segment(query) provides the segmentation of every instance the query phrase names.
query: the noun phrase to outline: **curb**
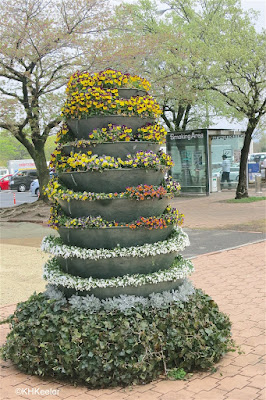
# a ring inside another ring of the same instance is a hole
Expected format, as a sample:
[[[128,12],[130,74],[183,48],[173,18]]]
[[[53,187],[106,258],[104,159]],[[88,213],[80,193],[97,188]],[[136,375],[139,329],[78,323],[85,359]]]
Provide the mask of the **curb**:
[[[236,246],[220,250],[219,250],[212,252],[202,254],[195,256],[189,257],[189,259],[193,259],[205,256],[213,255],[229,251],[238,249],[242,247],[246,247],[247,246],[256,244],[266,242],[266,239],[259,239],[259,240],[252,242],[246,243]]]
[[[32,223],[41,224],[45,226],[49,227],[48,222],[49,221],[39,220],[22,219],[12,219],[4,220],[6,219],[1,219],[0,222],[13,223]]]

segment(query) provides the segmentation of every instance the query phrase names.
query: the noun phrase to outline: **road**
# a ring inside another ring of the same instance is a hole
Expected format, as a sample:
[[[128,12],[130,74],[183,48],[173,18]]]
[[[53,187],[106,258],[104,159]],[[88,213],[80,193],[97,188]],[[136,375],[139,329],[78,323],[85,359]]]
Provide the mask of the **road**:
[[[265,240],[265,234],[257,232],[251,232],[228,230],[220,230],[194,229],[184,228],[184,231],[188,234],[190,241],[190,246],[185,249],[181,254],[186,258],[193,258],[203,254],[219,251],[227,250],[236,247],[242,246],[249,243],[256,243]]]
[[[28,191],[24,192],[20,192],[8,190],[5,190],[0,192],[0,208],[11,207],[15,205],[20,205],[24,203],[30,203],[34,202],[38,199],[37,196],[32,196],[31,192]],[[16,204],[14,204],[14,196],[15,194],[15,198]]]
[[[184,230],[189,236],[191,245],[182,252],[182,255],[187,258],[193,258],[199,255],[207,253],[229,249],[233,247],[241,246],[248,243],[255,243],[262,240],[265,240],[265,233],[242,231],[219,229],[221,230],[213,229],[193,229],[185,227]],[[31,203],[37,201],[37,196],[32,196],[29,191],[22,193],[9,190],[0,192],[0,208],[7,207],[14,207],[14,195],[15,193],[16,203],[17,206],[23,203]],[[47,228],[37,234],[35,224],[30,224],[29,231],[35,238],[36,234],[40,239],[48,233],[46,232]],[[23,224],[16,224],[14,227],[17,235],[22,235],[21,237],[25,238],[27,227]],[[12,222],[5,227],[1,226],[1,234],[3,239],[11,227],[13,227]],[[220,203],[219,206],[224,207],[227,203]],[[215,205],[217,207],[216,202]]]

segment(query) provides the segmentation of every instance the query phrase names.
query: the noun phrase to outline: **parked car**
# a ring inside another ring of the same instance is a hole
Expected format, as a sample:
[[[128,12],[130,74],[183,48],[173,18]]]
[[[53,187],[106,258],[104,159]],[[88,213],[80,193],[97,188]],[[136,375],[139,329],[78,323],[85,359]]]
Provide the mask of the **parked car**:
[[[4,176],[0,179],[0,191],[2,190],[6,190],[10,189],[10,182],[12,175],[13,174],[9,174]]]
[[[259,169],[261,172],[261,168],[263,168],[263,164],[265,159],[266,159],[266,153],[264,152],[260,153],[254,153],[249,155],[249,160],[250,162],[254,162],[259,164]]]
[[[32,196],[39,196],[40,192],[39,187],[39,183],[38,179],[35,179],[35,180],[31,182],[30,189],[30,193],[31,191]],[[49,171],[50,177],[51,178],[56,175],[53,170],[51,170]]]
[[[13,175],[11,180],[10,185],[11,190],[16,190],[19,192],[24,192],[30,188],[30,185],[33,180],[37,178],[37,170],[20,170],[22,171],[18,171]]]
[[[36,179],[32,181],[30,187],[30,191],[33,197],[34,196],[39,196],[40,192],[39,187],[39,183],[38,179]]]
[[[230,168],[230,181],[237,182],[238,182],[239,178],[239,164],[232,164]],[[212,170],[212,175],[213,177],[218,176],[220,176],[220,180],[222,177],[222,168],[217,168]]]

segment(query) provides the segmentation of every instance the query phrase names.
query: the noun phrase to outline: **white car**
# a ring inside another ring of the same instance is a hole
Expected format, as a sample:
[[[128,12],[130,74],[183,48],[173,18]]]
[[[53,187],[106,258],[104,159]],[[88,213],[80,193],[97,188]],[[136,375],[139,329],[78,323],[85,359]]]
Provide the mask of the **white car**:
[[[38,196],[39,198],[40,192],[39,187],[39,183],[38,179],[36,179],[31,182],[30,189],[29,189],[33,197],[34,196]],[[53,178],[51,177],[55,176],[55,174],[53,171],[49,171],[50,178]]]
[[[230,180],[233,182],[238,182],[239,178],[239,164],[232,164],[230,170]],[[215,177],[220,176],[220,180],[222,177],[222,170],[221,168],[217,168],[212,170],[212,176]]]
[[[32,181],[30,187],[30,191],[33,197],[34,196],[38,196],[39,198],[40,192],[39,187],[39,183],[38,179],[36,179]]]

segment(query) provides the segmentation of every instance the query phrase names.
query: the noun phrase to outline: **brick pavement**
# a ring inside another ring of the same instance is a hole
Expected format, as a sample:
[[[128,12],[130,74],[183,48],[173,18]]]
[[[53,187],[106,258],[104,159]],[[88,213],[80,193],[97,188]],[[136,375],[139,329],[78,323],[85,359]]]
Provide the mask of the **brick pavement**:
[[[41,395],[33,394],[32,390],[48,390],[49,395],[44,396],[50,400],[54,399],[111,400],[235,400],[265,400],[265,309],[264,305],[265,295],[265,243],[257,243],[232,250],[199,256],[193,260],[196,270],[192,277],[195,286],[203,289],[218,303],[222,311],[228,313],[232,322],[233,338],[245,353],[241,355],[237,352],[227,354],[217,365],[217,371],[213,373],[195,373],[188,381],[174,381],[158,380],[147,385],[130,387],[99,390],[89,390],[83,386],[74,387],[65,383],[28,376],[20,372],[9,362],[1,362],[1,368],[2,400],[9,399],[41,399]],[[10,305],[1,308],[1,316],[8,316],[16,305]],[[2,329],[1,343],[3,343],[9,326],[4,325]],[[25,389],[21,396],[16,391]]]
[[[227,203],[225,200],[234,199],[235,195],[235,190],[230,191],[226,190],[218,193],[214,193],[209,196],[195,197],[190,198],[181,196],[173,199],[171,203],[176,208],[185,215],[184,223],[184,227],[196,229],[212,229],[216,228],[229,229],[235,229],[236,226],[245,225],[245,230],[249,231],[253,230],[251,226],[256,226],[256,222],[260,221],[261,223],[260,228],[263,227],[263,218],[265,221],[266,213],[265,201],[254,202],[250,203]],[[250,196],[254,196],[258,195],[250,190],[249,193]],[[265,188],[260,196],[266,196],[266,190]],[[257,231],[261,232],[261,230],[254,229]]]

